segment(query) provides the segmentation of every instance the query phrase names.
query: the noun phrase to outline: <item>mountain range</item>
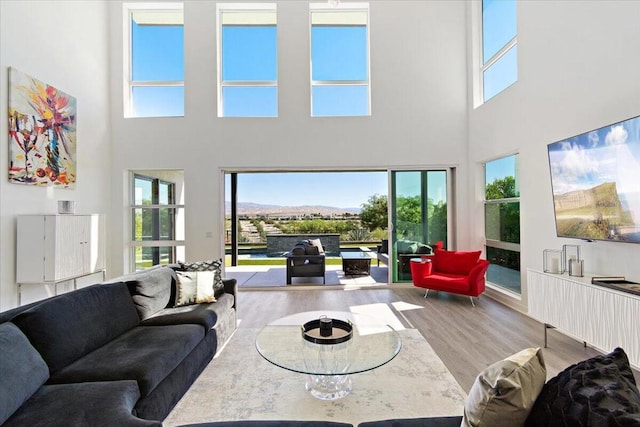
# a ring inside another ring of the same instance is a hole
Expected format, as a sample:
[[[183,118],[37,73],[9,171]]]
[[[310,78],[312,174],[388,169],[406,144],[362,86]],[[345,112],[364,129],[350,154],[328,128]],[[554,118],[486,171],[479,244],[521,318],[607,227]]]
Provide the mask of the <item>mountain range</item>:
[[[332,215],[348,213],[357,214],[361,213],[361,208],[344,208],[328,206],[316,205],[288,206],[262,204],[247,202],[238,202],[237,208],[239,215],[259,215],[274,214],[286,216],[291,215],[319,214],[324,215]],[[225,213],[230,216],[231,208],[231,201],[225,201]]]

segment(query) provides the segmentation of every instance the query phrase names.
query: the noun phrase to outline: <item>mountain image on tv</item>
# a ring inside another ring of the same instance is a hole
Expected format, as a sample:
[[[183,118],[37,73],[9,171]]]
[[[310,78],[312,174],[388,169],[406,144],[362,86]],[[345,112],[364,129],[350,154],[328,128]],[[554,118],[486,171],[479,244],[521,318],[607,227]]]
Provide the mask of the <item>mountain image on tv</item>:
[[[557,235],[561,237],[569,237],[590,240],[608,240],[624,242],[640,243],[640,116],[626,121],[607,126],[561,141],[549,145],[548,147]]]
[[[625,226],[634,226],[629,212],[624,211],[616,190],[616,184],[612,182],[602,184],[590,189],[573,191],[559,195],[554,195],[554,202],[556,214],[556,223],[559,235],[580,237],[590,239],[599,239],[617,238]]]

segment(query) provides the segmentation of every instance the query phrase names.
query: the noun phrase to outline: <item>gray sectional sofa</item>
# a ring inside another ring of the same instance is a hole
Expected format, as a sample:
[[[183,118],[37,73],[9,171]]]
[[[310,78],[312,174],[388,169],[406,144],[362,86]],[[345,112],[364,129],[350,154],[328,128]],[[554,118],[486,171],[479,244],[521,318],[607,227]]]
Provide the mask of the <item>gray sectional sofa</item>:
[[[122,277],[110,282],[91,286],[8,311],[0,314],[0,425],[9,426],[158,426],[221,347],[236,329],[236,282],[232,279],[223,281],[215,302],[174,307],[176,296],[176,274],[172,268],[162,267]]]

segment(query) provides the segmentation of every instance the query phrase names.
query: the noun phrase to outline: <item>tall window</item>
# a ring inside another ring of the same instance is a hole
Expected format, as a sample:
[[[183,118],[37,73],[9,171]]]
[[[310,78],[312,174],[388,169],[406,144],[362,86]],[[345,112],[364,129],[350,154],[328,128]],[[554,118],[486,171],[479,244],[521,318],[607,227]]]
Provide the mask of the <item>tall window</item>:
[[[517,63],[517,23],[516,0],[482,0],[482,82],[483,102],[488,100],[517,81],[518,76]]]
[[[182,173],[175,171],[159,171],[155,173],[151,172],[144,175],[134,173],[133,178],[132,233],[133,262],[137,271],[155,265],[172,263],[180,259],[184,260],[184,225],[183,205],[176,204],[177,184],[161,178],[181,177]]]
[[[277,69],[277,16],[275,4],[218,4],[218,117],[278,117]]]
[[[486,253],[490,266],[487,273],[488,282],[518,294],[521,294],[520,253],[520,199],[518,169],[518,155],[514,155],[485,163],[485,225]]]
[[[128,54],[129,61],[125,61],[125,72],[128,90],[125,95],[124,106],[125,117],[161,117],[184,116],[184,32],[183,7],[181,3],[170,3],[162,4],[156,8],[151,8],[149,4],[139,3],[126,3],[124,9],[128,24],[125,28],[125,50]]]
[[[311,24],[311,116],[370,116],[370,95],[369,58],[368,3],[344,3],[333,7],[323,2],[323,4],[310,4]]]

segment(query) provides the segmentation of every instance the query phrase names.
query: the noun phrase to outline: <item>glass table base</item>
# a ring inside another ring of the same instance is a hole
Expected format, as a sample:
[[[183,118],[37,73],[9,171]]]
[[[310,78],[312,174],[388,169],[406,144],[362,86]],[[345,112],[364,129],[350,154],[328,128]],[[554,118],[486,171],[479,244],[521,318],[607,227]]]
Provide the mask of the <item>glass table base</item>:
[[[308,375],[305,388],[312,396],[322,400],[335,400],[340,399],[348,395],[352,389],[352,383],[349,375]]]

